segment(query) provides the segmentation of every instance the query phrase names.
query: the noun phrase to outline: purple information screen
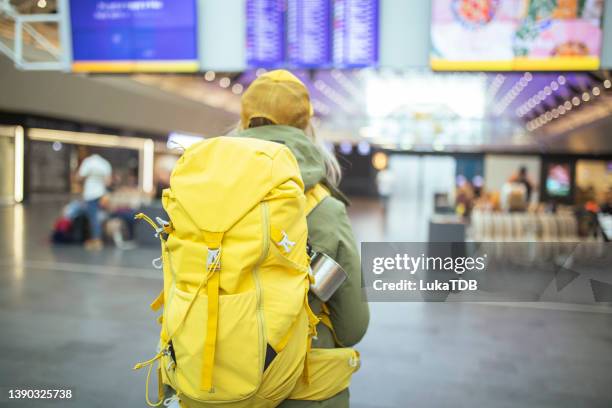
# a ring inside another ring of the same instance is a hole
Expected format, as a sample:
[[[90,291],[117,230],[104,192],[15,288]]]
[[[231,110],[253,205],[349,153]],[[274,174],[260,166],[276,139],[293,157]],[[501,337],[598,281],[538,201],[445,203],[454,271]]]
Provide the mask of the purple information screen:
[[[379,40],[379,0],[247,0],[247,62],[250,67],[328,68],[335,67],[364,67],[378,64]]]
[[[73,64],[73,71],[123,72],[144,71],[198,71],[197,30],[197,17],[196,0],[70,0],[70,14],[72,38]]]
[[[378,61],[379,21],[379,0],[335,0],[333,12],[333,61],[335,66],[342,67],[359,67],[376,65]]]
[[[246,12],[247,40],[246,48],[247,58],[247,65],[255,67],[275,67],[283,65],[285,58],[285,0],[247,0],[247,8]]]
[[[331,51],[331,0],[289,0],[287,4],[287,40],[288,62],[290,66],[305,68],[318,68],[331,65],[332,60]]]

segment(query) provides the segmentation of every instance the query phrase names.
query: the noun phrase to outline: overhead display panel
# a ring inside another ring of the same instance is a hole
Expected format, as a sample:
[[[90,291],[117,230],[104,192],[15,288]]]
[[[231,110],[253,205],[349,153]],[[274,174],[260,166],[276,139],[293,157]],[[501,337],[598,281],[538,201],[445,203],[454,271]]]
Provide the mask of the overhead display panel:
[[[271,68],[282,66],[285,60],[285,0],[247,0],[246,13],[246,51],[248,65],[260,67]]]
[[[379,33],[379,0],[247,0],[247,65],[251,67],[324,68],[363,67],[378,65]]]
[[[334,66],[360,67],[377,65],[379,49],[379,0],[335,0],[334,4],[333,19],[333,44]]]
[[[297,67],[312,68],[324,67],[331,64],[331,0],[290,0],[287,4],[287,41],[288,61],[289,65]]]
[[[594,70],[599,69],[602,39],[601,22],[604,2],[600,0],[433,0],[431,36],[432,40],[431,65],[434,70],[484,70],[488,71],[561,70]]]
[[[194,72],[199,70],[197,44],[197,17],[196,0],[70,0],[70,13],[73,57],[72,70],[76,72]]]

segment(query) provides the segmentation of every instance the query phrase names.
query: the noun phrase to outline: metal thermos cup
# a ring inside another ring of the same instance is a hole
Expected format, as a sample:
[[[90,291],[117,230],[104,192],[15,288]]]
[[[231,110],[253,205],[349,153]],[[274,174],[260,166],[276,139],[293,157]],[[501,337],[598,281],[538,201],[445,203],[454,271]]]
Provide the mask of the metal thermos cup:
[[[332,258],[322,253],[315,253],[311,258],[310,270],[314,278],[314,282],[310,287],[310,291],[323,302],[327,302],[336,291],[347,278],[348,277],[346,273],[339,264],[335,262]]]

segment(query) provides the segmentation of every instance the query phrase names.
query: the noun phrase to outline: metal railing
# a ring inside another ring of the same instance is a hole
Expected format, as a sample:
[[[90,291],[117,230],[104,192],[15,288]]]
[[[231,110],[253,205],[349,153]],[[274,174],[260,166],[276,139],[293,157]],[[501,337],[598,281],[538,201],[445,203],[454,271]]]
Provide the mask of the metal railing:
[[[2,38],[6,41],[0,41],[0,51],[12,60],[18,69],[27,70],[68,70],[68,60],[62,32],[64,24],[62,12],[65,5],[65,1],[59,1],[57,5],[57,13],[22,14],[7,0],[0,0],[0,17],[10,22],[13,26],[13,38]],[[39,23],[49,23],[57,25],[58,40],[56,44],[43,33],[33,26]],[[28,49],[30,44],[26,44],[25,38],[26,34],[31,40],[31,44],[45,52],[49,60],[34,60],[29,57]],[[12,48],[10,45],[12,39]]]

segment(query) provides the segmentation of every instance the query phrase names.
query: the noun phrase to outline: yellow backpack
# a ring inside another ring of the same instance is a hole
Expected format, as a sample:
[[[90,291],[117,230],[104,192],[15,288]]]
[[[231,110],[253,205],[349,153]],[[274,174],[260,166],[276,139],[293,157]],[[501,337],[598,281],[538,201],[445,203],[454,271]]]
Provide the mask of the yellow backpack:
[[[296,159],[285,145],[250,138],[220,137],[201,142],[188,148],[178,162],[171,176],[170,188],[163,191],[163,205],[171,220],[158,225],[144,215],[139,215],[155,227],[161,240],[164,288],[151,306],[155,311],[162,307],[159,353],[150,360],[136,365],[135,369],[148,366],[147,383],[147,403],[153,406],[163,403],[162,382],[176,391],[182,407],[275,407],[286,399],[321,400],[329,398],[348,387],[352,373],[359,367],[359,355],[354,349],[310,349],[318,320],[308,306],[308,291],[310,282],[306,215],[329,193],[320,185],[306,195]],[[152,366],[158,361],[159,403],[150,403],[148,387]]]

